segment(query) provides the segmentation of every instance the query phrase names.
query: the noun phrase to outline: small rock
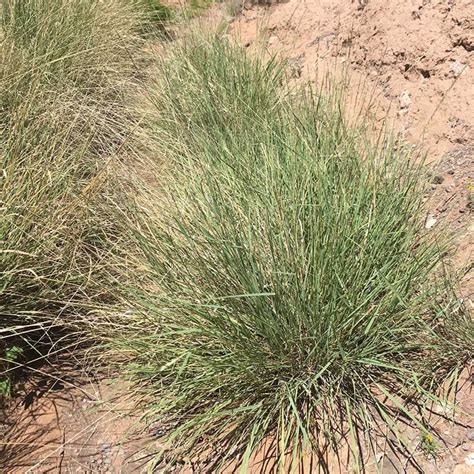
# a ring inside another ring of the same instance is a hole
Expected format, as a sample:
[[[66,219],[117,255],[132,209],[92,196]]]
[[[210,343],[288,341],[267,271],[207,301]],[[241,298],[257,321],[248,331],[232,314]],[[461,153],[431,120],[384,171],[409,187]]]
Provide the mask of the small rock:
[[[268,45],[272,46],[277,44],[279,41],[278,37],[276,36],[271,36],[268,40]]]
[[[102,443],[101,448],[103,452],[110,452],[111,450],[111,445],[108,443]]]
[[[474,429],[472,429],[468,431],[467,435],[467,439],[471,441],[474,441]]]
[[[431,229],[437,223],[437,219],[433,216],[430,214],[429,216],[428,214],[425,224],[425,228],[427,229]]]
[[[474,466],[474,451],[464,458],[464,460],[465,464],[469,466]]]
[[[444,177],[441,175],[435,175],[433,178],[432,182],[435,184],[442,184],[444,180]]]
[[[399,97],[400,108],[405,109],[409,107],[412,101],[411,99],[411,95],[409,91],[405,90],[406,91],[403,91]]]
[[[465,443],[461,445],[461,449],[464,451],[470,451],[472,448],[472,444],[470,443]]]
[[[460,76],[468,67],[466,64],[461,63],[461,62],[456,60],[452,63],[450,68],[454,75],[456,77]]]
[[[468,197],[467,209],[472,210],[474,210],[474,194],[470,194]]]

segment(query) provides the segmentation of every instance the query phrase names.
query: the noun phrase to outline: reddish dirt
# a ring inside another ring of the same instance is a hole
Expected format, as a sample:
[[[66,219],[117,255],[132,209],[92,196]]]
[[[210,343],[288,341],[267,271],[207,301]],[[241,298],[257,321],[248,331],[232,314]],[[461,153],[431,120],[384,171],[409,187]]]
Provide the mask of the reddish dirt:
[[[32,376],[24,386],[18,390],[13,406],[9,407],[7,419],[0,426],[0,472],[12,474],[35,473],[133,473],[142,471],[156,445],[137,415],[136,403],[129,384],[108,379],[93,381],[78,376],[73,384],[46,374],[40,377]]]
[[[471,0],[432,1],[426,0],[365,0],[358,1],[342,0],[291,0],[271,7],[255,6],[243,9],[232,24],[232,31],[246,45],[264,41],[271,52],[280,52],[294,63],[298,77],[302,80],[310,79],[325,65],[349,64],[351,69],[373,85],[381,106],[394,109],[398,117],[397,128],[407,140],[416,141],[423,140],[433,159],[438,159],[453,147],[474,143],[474,4]]]

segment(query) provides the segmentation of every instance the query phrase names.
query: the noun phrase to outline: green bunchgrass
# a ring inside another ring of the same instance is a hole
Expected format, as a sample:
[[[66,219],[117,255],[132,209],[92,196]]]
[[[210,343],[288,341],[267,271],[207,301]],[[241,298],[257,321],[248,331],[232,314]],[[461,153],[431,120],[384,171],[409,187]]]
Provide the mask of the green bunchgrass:
[[[167,30],[167,26],[176,19],[177,13],[175,9],[159,0],[132,0],[135,9],[141,19],[141,24],[140,31],[143,36],[148,37],[157,37],[167,38],[169,35]]]
[[[171,459],[184,455],[214,462],[214,470],[237,458],[243,471],[262,443],[274,450],[281,468],[295,467],[308,450],[317,455],[344,437],[352,439],[353,459],[358,460],[357,436],[383,422],[395,433],[395,419],[410,415],[409,404],[433,399],[437,386],[472,356],[472,322],[452,289],[442,258],[448,246],[423,230],[423,169],[400,146],[382,137],[373,144],[364,129],[342,109],[343,95],[335,86],[322,93],[304,89],[289,92],[282,65],[275,59],[266,63],[217,37],[210,40],[198,37],[167,47],[155,84],[140,97],[145,106],[140,122],[128,104],[148,62],[141,64],[140,39],[147,13],[136,8],[140,1],[96,0],[7,0],[2,2],[0,42],[0,153],[2,161],[0,243],[0,377],[3,382],[18,362],[9,356],[12,347],[23,350],[22,357],[42,357],[35,343],[37,335],[56,351],[62,342],[51,328],[74,328],[75,338],[94,337],[99,350],[104,339],[115,361],[126,359],[139,380],[148,382],[155,400],[150,414],[163,423]],[[155,160],[145,164],[152,143]],[[120,312],[115,307],[120,296],[124,304]],[[144,179],[132,183],[127,173]]]
[[[131,150],[135,123],[125,103],[125,96],[136,88],[137,52],[141,44],[136,34],[139,22],[131,3],[114,0],[6,0],[0,3],[0,185],[1,189],[0,256],[0,354],[14,343],[28,348],[28,357],[40,359],[41,353],[32,341],[40,339],[57,348],[52,328],[74,322],[92,301],[108,302],[113,296],[104,282],[105,257],[110,250],[101,244],[105,232],[110,236],[113,229],[103,205],[109,190],[109,177],[116,161],[125,159]],[[13,370],[15,366],[0,355],[0,372]]]
[[[308,452],[317,457],[346,437],[350,442],[354,468],[360,468],[358,443],[380,423],[395,434],[398,416],[419,423],[409,405],[434,399],[437,386],[472,356],[472,323],[461,301],[456,298],[442,260],[448,247],[442,238],[426,232],[423,223],[423,166],[400,145],[382,137],[369,141],[370,132],[343,110],[344,94],[335,86],[316,93],[308,88],[289,92],[281,63],[246,57],[245,52],[217,36],[209,40],[198,35],[167,49],[152,95],[157,112],[154,128],[163,165],[157,177],[146,176],[136,206],[125,210],[128,231],[134,235],[137,247],[125,249],[125,268],[136,266],[141,285],[130,288],[125,302],[135,310],[110,325],[121,329],[109,335],[113,349],[124,351],[137,378],[148,381],[154,401],[149,411],[166,431],[164,459],[194,458],[216,471],[236,457],[243,472],[261,445],[270,446],[281,469],[294,469]]]

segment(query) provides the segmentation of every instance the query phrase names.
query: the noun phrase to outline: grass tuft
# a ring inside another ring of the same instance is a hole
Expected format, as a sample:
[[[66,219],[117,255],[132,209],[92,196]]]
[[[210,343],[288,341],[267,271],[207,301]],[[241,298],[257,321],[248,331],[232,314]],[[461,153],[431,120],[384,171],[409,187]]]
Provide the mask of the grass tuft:
[[[380,420],[393,431],[400,415],[419,423],[410,410],[410,404],[430,400],[445,377],[472,357],[472,321],[451,287],[442,261],[448,246],[424,230],[422,200],[424,168],[400,146],[386,139],[371,144],[363,127],[354,125],[342,108],[343,97],[336,88],[317,93],[307,88],[288,94],[281,64],[248,57],[243,50],[220,38],[193,37],[167,50],[153,96],[158,113],[154,128],[165,165],[155,182],[150,181],[128,224],[140,249],[142,285],[129,291],[127,304],[135,306],[135,313],[121,329],[122,338],[113,342],[131,357],[134,374],[150,382],[155,399],[151,410],[158,421],[166,414],[169,423],[167,437],[171,459],[191,453],[201,462],[212,462],[212,469],[219,469],[237,455],[242,471],[264,442],[271,447],[281,468],[295,467],[309,450],[316,456],[336,446],[341,437],[352,440],[352,456],[356,467],[361,455],[357,444],[362,432],[374,430]]]
[[[105,233],[113,235],[113,223],[107,220],[104,204],[108,193],[111,171],[119,159],[123,161],[131,153],[135,123],[125,103],[125,95],[136,88],[136,64],[132,60],[141,44],[135,33],[138,21],[130,4],[113,0],[7,0],[0,3],[0,156],[1,160],[0,287],[0,358],[0,368],[6,365],[10,373],[15,365],[1,355],[11,347],[21,346],[29,349],[26,358],[38,359],[42,355],[36,344],[38,338],[47,345],[58,347],[52,328],[76,322],[79,313],[86,314],[92,302],[107,302],[114,297],[105,283],[104,258],[110,250],[102,245]]]

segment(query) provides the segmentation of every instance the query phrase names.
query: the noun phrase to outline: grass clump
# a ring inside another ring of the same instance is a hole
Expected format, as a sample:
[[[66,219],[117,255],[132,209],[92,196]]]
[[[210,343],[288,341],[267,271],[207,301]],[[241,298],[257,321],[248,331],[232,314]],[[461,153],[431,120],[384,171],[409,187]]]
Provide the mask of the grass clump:
[[[175,456],[192,453],[203,463],[211,459],[216,470],[236,456],[244,472],[249,460],[264,443],[272,449],[281,468],[295,467],[308,450],[318,456],[344,436],[352,439],[354,463],[360,457],[356,447],[361,431],[375,429],[377,419],[392,428],[398,415],[410,416],[408,401],[427,401],[443,378],[472,356],[472,323],[442,274],[444,246],[423,231],[422,167],[389,141],[369,144],[363,129],[350,123],[341,107],[342,99],[336,88],[317,95],[306,89],[290,95],[286,92],[283,70],[277,61],[263,62],[217,36],[210,40],[194,37],[168,50],[154,94],[158,117],[154,126],[165,165],[155,185],[148,178],[143,200],[128,222],[140,250],[142,289],[131,289],[127,301],[137,309],[121,329],[122,338],[113,341],[132,358],[135,374],[151,383],[156,402],[151,410],[159,420],[165,413],[169,421],[168,440]]]
[[[58,342],[50,327],[74,327],[80,337],[106,338],[115,357],[126,354],[139,380],[149,381],[156,400],[152,415],[170,420],[165,429],[174,457],[191,453],[203,464],[211,460],[216,471],[236,456],[243,470],[263,443],[271,448],[281,469],[296,467],[308,450],[318,456],[346,436],[354,438],[353,458],[358,461],[357,440],[361,430],[370,432],[380,420],[392,428],[398,415],[411,416],[408,402],[429,401],[444,378],[472,357],[472,323],[444,273],[445,245],[423,231],[422,168],[391,142],[369,143],[364,129],[350,122],[342,107],[343,98],[335,87],[324,94],[305,89],[288,93],[283,66],[276,60],[265,62],[218,37],[208,39],[197,36],[166,48],[154,89],[147,91],[146,118],[161,165],[155,176],[156,162],[146,169],[137,161],[136,204],[117,193],[116,168],[148,147],[149,135],[126,103],[142,77],[140,49],[144,15],[138,1],[96,0],[9,0],[1,3],[0,138],[2,204],[0,267],[0,391],[10,392],[10,381],[4,377],[22,359],[32,359],[25,346],[42,353],[31,340],[34,335],[56,348]],[[115,303],[121,295],[127,310],[110,313],[104,321],[92,311],[99,304]],[[151,19],[162,20],[161,3],[147,2]]]
[[[130,150],[131,134],[136,122],[125,105],[125,94],[134,89],[136,67],[130,57],[136,56],[140,43],[135,34],[138,20],[130,4],[113,0],[7,0],[0,3],[0,147],[1,169],[0,280],[0,351],[14,344],[35,346],[30,341],[37,337],[51,344],[54,339],[48,328],[76,321],[71,315],[95,300],[107,301],[111,295],[103,281],[103,257],[109,251],[100,244],[103,234],[112,230],[102,208],[110,172],[118,157],[124,160]],[[41,357],[34,347],[30,358]],[[12,362],[6,361],[9,371],[13,369]]]

